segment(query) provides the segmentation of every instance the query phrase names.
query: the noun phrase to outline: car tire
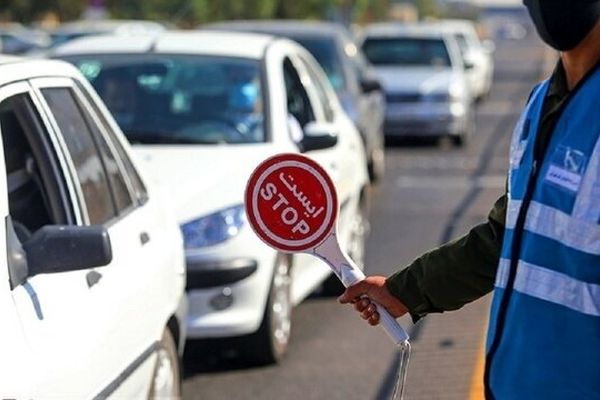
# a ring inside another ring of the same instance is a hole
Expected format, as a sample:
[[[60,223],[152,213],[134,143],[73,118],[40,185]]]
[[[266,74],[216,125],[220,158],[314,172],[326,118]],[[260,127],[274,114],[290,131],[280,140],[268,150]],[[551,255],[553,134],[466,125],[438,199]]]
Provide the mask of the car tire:
[[[380,182],[383,178],[385,171],[385,153],[383,144],[383,140],[381,146],[371,152],[368,163],[368,170],[369,178],[371,183],[376,183]]]
[[[360,199],[358,214],[354,222],[352,229],[349,247],[347,250],[348,256],[356,263],[359,268],[364,268],[366,260],[366,242],[370,228],[369,221],[369,206],[370,208],[368,193],[365,188]],[[335,274],[332,274],[324,281],[321,287],[321,294],[324,296],[339,296],[344,292],[345,287]]]
[[[353,222],[353,226],[351,232],[351,237],[349,247],[347,251],[350,257],[360,268],[364,268],[366,257],[366,242],[370,230],[369,215],[369,210],[370,206],[369,199],[369,194],[367,189],[363,189],[359,202],[357,215]]]
[[[456,147],[464,147],[467,143],[468,139],[475,133],[475,113],[471,112],[464,132],[462,132],[458,135],[451,136],[452,144]]]
[[[451,137],[452,143],[453,146],[459,148],[464,146],[466,141],[466,136],[463,132],[463,134],[457,135],[455,135]]]
[[[148,397],[150,400],[169,399],[181,399],[182,377],[181,375],[180,362],[175,341],[169,329],[165,327],[157,352],[157,357]]]
[[[243,341],[241,351],[245,359],[253,364],[260,365],[266,365],[278,363],[283,359],[288,349],[291,332],[291,315],[293,306],[291,296],[291,275],[292,259],[290,255],[280,254],[276,258],[274,270],[268,297],[261,324],[258,330]]]

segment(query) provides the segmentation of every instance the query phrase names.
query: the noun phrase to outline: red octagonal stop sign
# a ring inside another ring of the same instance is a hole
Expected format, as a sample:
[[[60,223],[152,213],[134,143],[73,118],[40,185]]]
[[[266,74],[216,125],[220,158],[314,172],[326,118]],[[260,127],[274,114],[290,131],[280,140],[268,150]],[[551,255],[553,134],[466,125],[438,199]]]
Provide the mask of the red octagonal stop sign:
[[[281,154],[270,158],[261,163],[252,174],[246,187],[245,200],[246,211],[250,224],[259,237],[272,247],[288,252],[300,252],[310,250],[324,241],[334,228],[337,215],[338,206],[335,188],[329,176],[319,164],[304,156],[296,154]]]

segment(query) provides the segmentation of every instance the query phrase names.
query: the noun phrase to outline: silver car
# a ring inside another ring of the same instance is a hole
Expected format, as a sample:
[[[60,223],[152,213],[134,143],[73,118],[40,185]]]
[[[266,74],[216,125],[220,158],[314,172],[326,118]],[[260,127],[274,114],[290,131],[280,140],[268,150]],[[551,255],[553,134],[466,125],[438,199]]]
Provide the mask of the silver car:
[[[474,129],[473,95],[470,91],[459,46],[453,34],[421,24],[411,24],[386,23],[368,26],[361,37],[360,44],[367,58],[373,65],[386,94],[387,104],[385,122],[385,133],[387,137],[400,136],[433,137],[449,136],[455,145],[462,145]]]

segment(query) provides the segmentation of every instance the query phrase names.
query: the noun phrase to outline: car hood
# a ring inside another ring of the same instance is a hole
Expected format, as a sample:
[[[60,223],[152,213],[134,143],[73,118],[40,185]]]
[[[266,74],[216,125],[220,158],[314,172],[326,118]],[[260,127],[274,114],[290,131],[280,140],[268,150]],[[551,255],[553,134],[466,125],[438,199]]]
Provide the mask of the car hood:
[[[144,174],[162,193],[163,198],[168,200],[180,223],[188,221],[243,202],[245,186],[250,174],[258,164],[266,158],[275,154],[277,150],[271,143],[254,145],[224,146],[164,146],[142,145],[133,146],[134,155]]]
[[[375,71],[384,89],[388,93],[400,92],[404,93],[408,92],[413,93],[427,93],[432,92],[447,91],[451,84],[456,78],[456,73],[453,69],[447,68],[442,69],[438,68],[412,67],[377,67]]]

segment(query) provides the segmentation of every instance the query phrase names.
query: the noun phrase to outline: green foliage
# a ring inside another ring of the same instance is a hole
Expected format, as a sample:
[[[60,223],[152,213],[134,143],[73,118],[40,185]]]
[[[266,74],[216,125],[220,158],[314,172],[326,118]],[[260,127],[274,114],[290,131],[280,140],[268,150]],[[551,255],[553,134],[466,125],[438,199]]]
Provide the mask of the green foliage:
[[[350,21],[367,22],[384,18],[391,0],[103,0],[111,18],[119,18],[148,19],[173,22],[188,27],[211,21],[230,19],[263,19],[267,18],[302,19],[323,19],[329,17]],[[70,20],[79,18],[90,0],[0,0],[0,14],[11,19],[22,22],[29,22],[50,11],[56,13],[61,20]],[[435,0],[418,0],[423,12],[427,12]]]
[[[51,11],[57,13],[60,18],[65,20],[78,18],[85,8],[85,1],[79,0],[0,0],[0,12],[8,19],[20,22],[29,22],[38,18],[43,14]]]
[[[419,18],[424,19],[422,18],[429,17],[433,17],[437,16],[437,5],[435,0],[417,0],[416,3],[419,15]]]

